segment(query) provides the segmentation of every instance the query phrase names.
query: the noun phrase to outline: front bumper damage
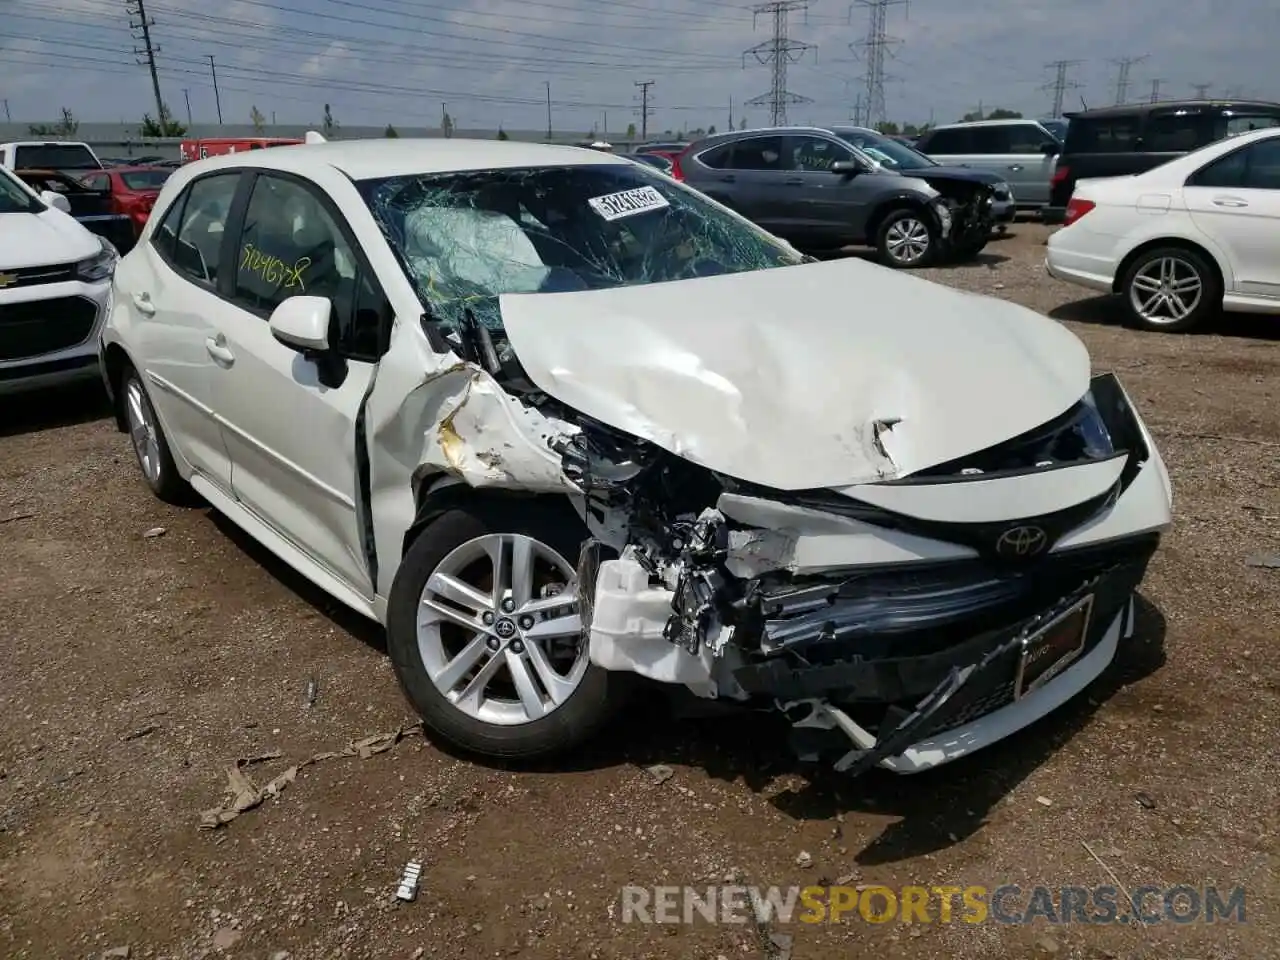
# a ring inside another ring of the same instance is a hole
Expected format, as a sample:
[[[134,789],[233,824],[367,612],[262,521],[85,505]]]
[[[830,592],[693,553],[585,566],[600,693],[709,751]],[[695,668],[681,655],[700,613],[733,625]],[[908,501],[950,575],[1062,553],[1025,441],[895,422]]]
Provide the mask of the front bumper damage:
[[[1091,394],[1116,450],[1114,480],[1047,515],[1020,516],[1015,503],[1002,523],[938,523],[880,510],[828,490],[801,496],[741,488],[722,491],[712,507],[675,525],[666,552],[631,528],[618,555],[605,560],[599,541],[584,549],[578,588],[593,662],[607,669],[632,671],[662,682],[683,684],[699,695],[782,712],[793,722],[792,746],[803,759],[830,759],[845,774],[856,775],[878,766],[904,774],[925,770],[995,742],[1056,708],[1099,676],[1133,628],[1135,594],[1170,516],[1169,480],[1149,437],[1114,377],[1096,377]],[[993,549],[1003,530],[1039,529],[1048,541],[1035,558],[1006,558]],[[633,486],[635,477],[624,472],[600,483]],[[593,474],[581,479],[590,509]],[[949,484],[970,476],[932,478]]]

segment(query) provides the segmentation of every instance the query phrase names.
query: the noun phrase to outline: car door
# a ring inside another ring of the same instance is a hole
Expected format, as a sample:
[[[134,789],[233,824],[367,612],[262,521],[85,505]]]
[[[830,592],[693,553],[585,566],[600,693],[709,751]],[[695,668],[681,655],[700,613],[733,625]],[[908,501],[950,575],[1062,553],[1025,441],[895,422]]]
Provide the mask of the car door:
[[[787,139],[787,154],[790,158],[790,167],[784,179],[789,214],[788,229],[804,241],[818,245],[827,244],[842,245],[863,240],[871,203],[884,193],[876,185],[881,176],[865,170],[855,175],[832,172],[832,165],[838,161],[857,162],[854,152],[838,140],[811,134],[792,134]]]
[[[1029,121],[1025,123],[1013,123],[990,128],[1003,131],[1003,151],[990,169],[1010,183],[1017,204],[1041,206],[1048,204],[1051,181],[1060,147],[1059,141],[1037,123]],[[1053,152],[1047,153],[1048,148],[1053,148]]]
[[[727,185],[731,206],[744,216],[768,230],[785,237],[790,223],[784,181],[788,166],[785,155],[785,138],[780,135],[771,134],[747,137],[733,141],[732,148],[719,175],[720,182],[712,184],[717,190]]]
[[[315,183],[277,173],[259,173],[253,181],[237,239],[233,281],[214,321],[220,330],[210,348],[217,366],[215,400],[231,462],[233,494],[247,509],[318,564],[361,595],[371,599],[374,591],[361,536],[356,421],[374,374],[389,310],[378,284],[337,207]],[[331,300],[330,354],[322,357],[305,355],[275,339],[268,324],[272,311],[291,296],[322,296]]]
[[[1183,191],[1184,201],[1196,225],[1227,253],[1234,276],[1232,291],[1244,295],[1280,298],[1280,137],[1272,137],[1242,147],[1204,167],[1189,178]]]
[[[226,266],[223,260],[224,231],[241,175],[237,170],[203,176],[191,182],[168,209],[148,243],[142,245],[118,264],[115,283],[119,305],[129,316],[127,344],[134,364],[142,375],[170,442],[195,471],[224,492],[230,493],[230,462],[214,409],[214,365],[206,347],[217,334],[212,321],[221,305],[216,286]]]

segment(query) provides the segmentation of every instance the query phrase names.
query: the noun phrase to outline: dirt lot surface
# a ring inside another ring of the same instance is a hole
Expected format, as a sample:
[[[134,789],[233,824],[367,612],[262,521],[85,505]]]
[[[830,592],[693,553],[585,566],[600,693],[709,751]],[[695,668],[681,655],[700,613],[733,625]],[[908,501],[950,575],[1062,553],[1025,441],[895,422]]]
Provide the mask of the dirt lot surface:
[[[1098,370],[1116,370],[1155,432],[1174,480],[1177,519],[1146,580],[1139,636],[1095,687],[1043,722],[970,759],[916,779],[877,774],[852,781],[794,764],[774,723],[740,718],[674,719],[661,701],[643,702],[606,739],[557,769],[506,771],[446,755],[413,730],[388,750],[323,759],[302,769],[283,792],[218,830],[200,829],[201,812],[223,803],[229,764],[278,751],[245,771],[260,785],[300,761],[411,721],[374,627],[342,612],[208,510],[167,508],[146,491],[124,437],[114,432],[94,392],[26,398],[0,406],[0,956],[21,958],[150,957],[572,958],[903,957],[1279,957],[1280,768],[1274,742],[1280,723],[1280,571],[1248,566],[1250,555],[1280,550],[1280,327],[1273,318],[1235,318],[1197,335],[1140,334],[1113,324],[1114,306],[1042,275],[1044,227],[1021,223],[976,265],[928,272],[940,282],[1014,299],[1064,320],[1088,343]],[[760,885],[815,884],[1125,886],[1246,887],[1245,923],[1026,924],[914,922],[818,924],[622,924],[617,905],[623,885],[719,884],[727,875]],[[407,905],[393,899],[402,868],[412,858],[424,861],[422,895]],[[660,784],[647,766],[667,764],[675,774]]]

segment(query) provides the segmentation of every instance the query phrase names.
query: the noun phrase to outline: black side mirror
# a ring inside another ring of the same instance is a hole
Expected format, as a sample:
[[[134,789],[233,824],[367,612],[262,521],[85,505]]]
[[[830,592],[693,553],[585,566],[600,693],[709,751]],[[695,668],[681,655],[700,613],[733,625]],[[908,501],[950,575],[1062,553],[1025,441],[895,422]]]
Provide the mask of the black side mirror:
[[[1061,145],[1056,142],[1047,142],[1042,145],[1041,150],[1042,154],[1047,157],[1058,156],[1061,152]]]
[[[861,170],[860,164],[853,160],[840,160],[832,163],[829,169],[835,174],[847,177],[852,177],[857,175]]]

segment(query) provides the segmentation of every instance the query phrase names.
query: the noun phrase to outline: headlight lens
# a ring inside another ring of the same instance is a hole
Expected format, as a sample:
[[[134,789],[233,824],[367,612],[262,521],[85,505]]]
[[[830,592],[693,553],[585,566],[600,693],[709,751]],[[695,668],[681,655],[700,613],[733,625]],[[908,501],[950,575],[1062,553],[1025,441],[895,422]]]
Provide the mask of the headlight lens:
[[[119,257],[118,249],[107,239],[99,237],[100,251],[92,257],[82,261],[76,265],[76,278],[85,282],[98,282],[111,276]]]

